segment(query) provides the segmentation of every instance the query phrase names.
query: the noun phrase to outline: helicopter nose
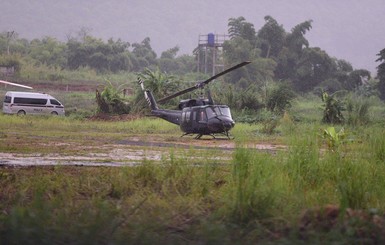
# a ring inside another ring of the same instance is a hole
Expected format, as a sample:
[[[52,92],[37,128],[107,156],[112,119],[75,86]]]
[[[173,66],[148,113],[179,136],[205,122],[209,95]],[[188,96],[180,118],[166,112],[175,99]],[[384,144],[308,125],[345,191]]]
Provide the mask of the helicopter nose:
[[[208,128],[209,128],[211,132],[220,133],[227,132],[234,127],[235,124],[234,121],[228,118],[224,117],[217,117],[210,120],[209,119]]]
[[[233,121],[225,121],[227,122],[223,122],[223,126],[226,131],[227,131],[234,127],[234,125],[235,125]]]
[[[228,131],[233,128],[235,124],[234,121],[227,119],[223,119],[223,118],[218,122],[218,126],[225,131]]]

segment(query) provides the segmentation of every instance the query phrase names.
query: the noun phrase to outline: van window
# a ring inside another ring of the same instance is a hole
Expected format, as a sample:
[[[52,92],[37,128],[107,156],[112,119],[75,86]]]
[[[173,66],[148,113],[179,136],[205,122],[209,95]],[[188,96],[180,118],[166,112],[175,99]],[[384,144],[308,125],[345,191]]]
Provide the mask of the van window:
[[[61,105],[58,101],[54,99],[50,99],[50,103],[53,105]]]
[[[47,103],[47,99],[33,98],[25,98],[15,97],[14,99],[14,103],[25,104],[43,105],[45,105]]]
[[[4,103],[11,103],[11,97],[9,96],[5,96]]]

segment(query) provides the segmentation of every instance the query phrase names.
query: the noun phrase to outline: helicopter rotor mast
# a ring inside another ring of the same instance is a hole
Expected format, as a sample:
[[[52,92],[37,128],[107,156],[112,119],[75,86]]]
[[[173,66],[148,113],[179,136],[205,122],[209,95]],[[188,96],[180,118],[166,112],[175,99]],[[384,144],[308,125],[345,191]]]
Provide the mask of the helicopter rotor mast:
[[[248,61],[245,61],[241,63],[240,63],[225,70],[215,75],[204,81],[200,82],[199,82],[195,85],[191,87],[166,97],[159,100],[158,103],[163,103],[169,100],[186,93],[190,92],[199,88],[201,88],[201,89],[210,82],[217,78],[226,74],[234,70],[244,66],[252,62]]]

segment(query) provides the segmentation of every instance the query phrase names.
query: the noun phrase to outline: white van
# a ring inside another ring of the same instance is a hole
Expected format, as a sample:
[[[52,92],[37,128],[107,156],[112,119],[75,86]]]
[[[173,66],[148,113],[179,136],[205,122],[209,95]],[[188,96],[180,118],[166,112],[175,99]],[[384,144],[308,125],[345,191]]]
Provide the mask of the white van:
[[[5,97],[3,103],[3,113],[8,114],[15,114],[19,115],[32,114],[42,114],[63,115],[65,114],[64,107],[58,100],[48,94],[42,93],[20,92],[16,92],[10,91],[5,94]]]

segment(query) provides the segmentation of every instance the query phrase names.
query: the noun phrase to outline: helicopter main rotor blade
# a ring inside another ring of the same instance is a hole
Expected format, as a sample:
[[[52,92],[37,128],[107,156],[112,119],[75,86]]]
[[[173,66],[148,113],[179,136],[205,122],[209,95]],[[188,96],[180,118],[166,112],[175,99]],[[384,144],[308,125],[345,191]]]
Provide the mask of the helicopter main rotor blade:
[[[243,62],[238,64],[223,71],[217,74],[202,82],[201,83],[201,84],[205,84],[205,85],[212,81],[213,80],[234,70],[244,66],[252,62],[248,61],[245,61]]]
[[[29,89],[33,89],[32,87],[28,86],[15,83],[5,81],[1,80],[0,79],[0,83],[6,84],[9,85],[16,86]]]
[[[245,61],[229,68],[217,74],[202,82],[199,82],[195,85],[191,87],[166,97],[159,100],[158,103],[162,103],[169,100],[174,98],[185,93],[190,92],[196,89],[201,88],[202,88],[210,82],[217,78],[226,74],[232,71],[248,64],[252,62],[249,61]]]

